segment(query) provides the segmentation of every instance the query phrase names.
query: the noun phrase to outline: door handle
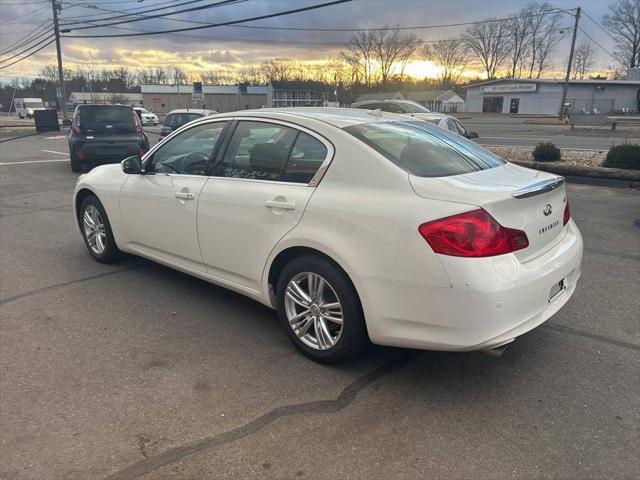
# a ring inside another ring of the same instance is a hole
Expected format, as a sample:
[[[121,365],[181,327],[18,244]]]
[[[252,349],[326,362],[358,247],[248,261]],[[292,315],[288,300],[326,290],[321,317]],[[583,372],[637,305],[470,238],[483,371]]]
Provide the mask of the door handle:
[[[277,201],[273,200],[271,201],[265,201],[265,206],[268,208],[291,210],[295,209],[295,202],[281,201]]]
[[[181,191],[175,193],[175,197],[180,199],[189,200],[195,199],[195,194],[190,192],[185,192]]]

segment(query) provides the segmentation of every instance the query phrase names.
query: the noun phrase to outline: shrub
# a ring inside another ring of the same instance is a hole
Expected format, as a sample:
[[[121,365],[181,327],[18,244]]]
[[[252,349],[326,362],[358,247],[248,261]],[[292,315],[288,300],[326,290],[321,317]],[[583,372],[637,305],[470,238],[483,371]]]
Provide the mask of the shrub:
[[[539,162],[558,161],[561,159],[561,153],[559,149],[552,143],[548,142],[549,143],[539,143],[535,148],[532,153],[534,160]]]
[[[640,145],[634,144],[624,144],[612,147],[607,154],[603,165],[607,167],[640,170]]]

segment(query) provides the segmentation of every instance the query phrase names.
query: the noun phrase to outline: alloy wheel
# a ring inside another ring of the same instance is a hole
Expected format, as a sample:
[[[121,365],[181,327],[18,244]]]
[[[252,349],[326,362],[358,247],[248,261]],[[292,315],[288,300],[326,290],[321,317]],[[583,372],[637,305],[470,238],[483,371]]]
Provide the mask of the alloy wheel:
[[[285,312],[291,328],[298,338],[306,345],[317,350],[327,350],[336,345],[342,335],[343,327],[343,313],[342,306],[335,291],[328,281],[318,274],[311,272],[300,272],[291,278],[286,288],[285,295]]]
[[[90,249],[96,254],[100,255],[105,251],[106,245],[106,234],[104,222],[98,209],[93,205],[88,205],[84,212],[83,217],[84,234]]]

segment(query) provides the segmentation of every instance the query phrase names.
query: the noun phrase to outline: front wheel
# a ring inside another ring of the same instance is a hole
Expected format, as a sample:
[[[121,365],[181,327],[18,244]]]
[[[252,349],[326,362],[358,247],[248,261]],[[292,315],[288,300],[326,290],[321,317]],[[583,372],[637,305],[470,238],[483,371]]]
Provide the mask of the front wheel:
[[[305,355],[316,361],[324,363],[333,363],[352,357],[364,349],[368,344],[368,336],[361,306],[356,292],[350,280],[344,272],[331,262],[317,256],[304,256],[292,260],[283,270],[279,278],[276,291],[278,316],[290,339]]]
[[[82,229],[83,237],[90,254],[97,260],[103,263],[109,263],[118,257],[120,252],[116,245],[107,215],[101,203],[95,195],[90,195],[83,200],[80,209],[80,218]]]

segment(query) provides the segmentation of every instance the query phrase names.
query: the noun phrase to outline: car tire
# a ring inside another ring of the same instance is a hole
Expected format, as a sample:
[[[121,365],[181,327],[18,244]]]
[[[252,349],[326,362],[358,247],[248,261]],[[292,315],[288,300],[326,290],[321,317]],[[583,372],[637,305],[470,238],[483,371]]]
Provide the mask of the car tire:
[[[107,214],[98,198],[94,195],[89,195],[82,201],[79,212],[79,220],[84,241],[90,254],[98,261],[104,263],[109,263],[115,260],[120,256],[121,252],[116,245]],[[90,232],[96,232],[93,237]],[[92,223],[96,228],[92,228]],[[88,220],[85,215],[89,216]]]
[[[79,160],[75,154],[71,153],[70,158],[70,163],[72,172],[78,173],[82,173],[83,167],[82,162]]]
[[[368,335],[361,305],[356,291],[348,276],[336,264],[319,256],[305,255],[294,259],[285,266],[278,279],[276,290],[276,301],[279,320],[293,344],[312,360],[322,363],[335,363],[353,357],[362,351],[369,343]],[[296,286],[301,288],[313,301],[309,302],[303,297],[291,293]],[[310,277],[317,286],[320,278],[324,283],[323,288],[315,288],[316,298],[313,294],[314,288],[309,288]],[[334,323],[337,318],[341,319],[342,323]],[[299,317],[308,309],[309,314]],[[304,305],[296,301],[304,300]]]

